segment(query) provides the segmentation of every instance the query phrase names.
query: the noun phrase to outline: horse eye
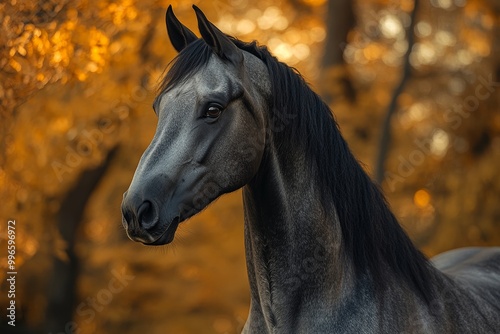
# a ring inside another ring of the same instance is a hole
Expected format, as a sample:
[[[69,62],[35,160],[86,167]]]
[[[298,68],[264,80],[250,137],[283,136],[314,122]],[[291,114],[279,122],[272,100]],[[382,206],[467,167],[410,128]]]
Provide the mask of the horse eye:
[[[221,107],[212,105],[207,110],[205,114],[205,117],[210,118],[217,118],[221,115],[222,111],[222,109]]]

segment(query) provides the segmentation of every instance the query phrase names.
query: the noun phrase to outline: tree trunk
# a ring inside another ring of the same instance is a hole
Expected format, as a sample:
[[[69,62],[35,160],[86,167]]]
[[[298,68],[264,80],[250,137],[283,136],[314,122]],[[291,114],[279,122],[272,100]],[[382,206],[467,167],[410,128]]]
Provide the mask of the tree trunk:
[[[375,179],[377,183],[381,184],[385,176],[385,164],[390,147],[391,135],[391,122],[393,114],[396,112],[398,99],[401,94],[404,90],[405,86],[411,75],[411,70],[410,57],[414,43],[414,29],[416,21],[416,15],[418,10],[419,0],[414,0],[414,7],[411,13],[411,21],[406,31],[408,46],[407,50],[404,56],[401,78],[398,84],[394,89],[391,100],[388,106],[386,114],[383,121],[379,145],[379,149],[375,163]]]
[[[52,277],[49,282],[46,313],[45,332],[59,333],[67,330],[66,326],[70,326],[75,305],[76,286],[76,282],[78,275],[78,260],[75,253],[75,241],[78,229],[81,224],[83,218],[86,205],[98,184],[107,170],[117,149],[115,146],[108,154],[105,160],[97,168],[84,171],[77,182],[66,194],[61,203],[61,208],[57,216],[57,223],[62,237],[66,242],[68,246],[67,252],[68,260],[64,261],[58,258],[55,259],[52,273]]]
[[[323,97],[327,103],[331,103],[335,98],[344,97],[350,101],[354,101],[356,95],[349,76],[347,72],[343,55],[344,50],[347,43],[347,37],[349,32],[355,25],[355,19],[352,0],[329,0],[328,5],[326,21],[326,37],[322,62],[323,73],[320,79],[321,83]]]

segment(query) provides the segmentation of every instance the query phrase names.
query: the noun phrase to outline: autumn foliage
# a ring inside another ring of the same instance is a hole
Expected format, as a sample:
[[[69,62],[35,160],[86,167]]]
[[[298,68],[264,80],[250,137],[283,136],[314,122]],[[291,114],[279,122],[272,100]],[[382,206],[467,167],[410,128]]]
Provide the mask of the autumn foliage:
[[[175,55],[165,33],[164,12],[170,3],[181,21],[197,32],[190,1],[91,0],[5,0],[0,5],[0,229],[0,306],[8,305],[4,287],[7,269],[7,219],[17,220],[16,250],[18,324],[27,331],[68,332],[64,326],[73,321],[73,331],[84,333],[231,333],[240,331],[247,315],[249,299],[243,249],[243,220],[240,192],[225,197],[182,226],[174,245],[154,250],[128,241],[121,227],[120,203],[140,157],[155,132],[156,118],[151,107],[158,81]],[[413,32],[409,30],[414,1],[367,0],[347,3],[343,9],[352,11],[344,36],[328,30],[327,6],[332,4],[324,0],[236,0],[194,1],[223,31],[244,40],[257,40],[268,47],[279,59],[299,69],[316,91],[326,97],[352,150],[373,175],[384,118],[392,97],[398,103],[390,123],[391,139],[381,185],[401,223],[428,256],[459,246],[500,245],[500,170],[500,12],[500,4],[494,0],[434,0],[418,5]],[[412,51],[407,60],[410,71],[399,94],[394,95],[394,88],[399,84],[408,47]],[[325,62],[322,55],[340,54],[339,61]],[[335,50],[325,53],[326,44]],[[408,34],[415,34],[410,46]]]

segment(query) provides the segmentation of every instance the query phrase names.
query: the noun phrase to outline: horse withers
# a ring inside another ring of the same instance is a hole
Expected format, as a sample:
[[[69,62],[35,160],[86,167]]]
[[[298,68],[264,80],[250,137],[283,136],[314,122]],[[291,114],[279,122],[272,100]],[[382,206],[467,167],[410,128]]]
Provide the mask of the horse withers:
[[[251,292],[250,312],[243,333],[500,333],[500,248],[467,248],[447,252],[429,261],[414,246],[388,207],[382,194],[350,152],[327,105],[312,91],[298,73],[272,56],[266,48],[225,35],[195,6],[201,39],[179,22],[169,6],[166,17],[167,31],[173,46],[179,53],[165,77],[153,106],[159,120],[155,136],[143,155],[122,204],[123,224],[130,239],[149,245],[162,245],[172,242],[178,225],[200,211],[222,194],[243,188],[245,220],[245,242],[247,266]]]

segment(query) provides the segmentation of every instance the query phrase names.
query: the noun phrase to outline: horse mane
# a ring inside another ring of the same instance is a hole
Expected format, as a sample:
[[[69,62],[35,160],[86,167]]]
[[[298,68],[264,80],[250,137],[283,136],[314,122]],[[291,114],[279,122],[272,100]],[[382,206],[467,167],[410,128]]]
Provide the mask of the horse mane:
[[[370,178],[353,155],[342,135],[330,109],[310,87],[297,70],[277,60],[265,46],[259,46],[256,42],[246,43],[231,37],[232,41],[241,49],[252,54],[263,61],[267,67],[272,85],[272,94],[271,119],[284,119],[293,115],[293,120],[288,123],[282,131],[274,133],[274,138],[281,150],[290,150],[302,147],[311,164],[311,171],[315,175],[323,206],[330,209],[332,201],[341,226],[343,242],[343,251],[346,258],[350,259],[358,276],[371,275],[376,291],[383,291],[387,286],[386,272],[388,267],[428,303],[433,299],[434,293],[431,282],[431,271],[429,262],[425,257],[413,244],[391,211],[380,189]],[[213,53],[211,48],[200,38],[187,46],[174,60],[160,87],[160,93],[184,80],[207,63]]]

